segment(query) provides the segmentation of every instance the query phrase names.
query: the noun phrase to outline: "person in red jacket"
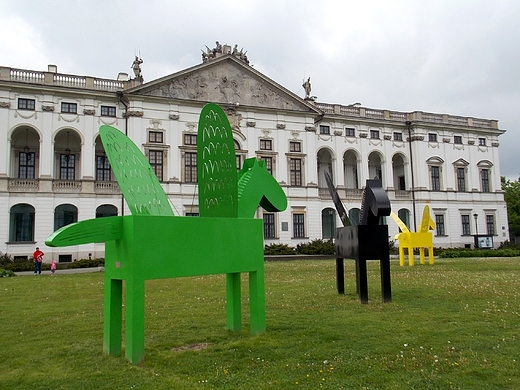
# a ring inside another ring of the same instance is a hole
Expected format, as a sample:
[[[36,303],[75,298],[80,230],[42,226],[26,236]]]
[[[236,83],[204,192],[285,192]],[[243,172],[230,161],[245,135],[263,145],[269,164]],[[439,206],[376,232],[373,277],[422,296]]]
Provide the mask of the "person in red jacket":
[[[37,248],[33,254],[34,268],[34,274],[41,274],[42,268],[42,264],[43,260],[44,252],[39,249],[39,247],[35,247]]]

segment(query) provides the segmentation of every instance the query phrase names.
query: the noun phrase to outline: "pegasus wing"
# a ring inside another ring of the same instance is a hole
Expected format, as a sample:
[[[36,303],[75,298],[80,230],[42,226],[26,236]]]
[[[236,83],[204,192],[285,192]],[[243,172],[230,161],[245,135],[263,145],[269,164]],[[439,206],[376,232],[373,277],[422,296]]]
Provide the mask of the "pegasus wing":
[[[105,242],[115,240],[122,238],[123,230],[123,217],[118,216],[107,217],[85,220],[62,227],[49,236],[45,242],[48,247],[60,247],[92,243]]]
[[[390,213],[390,214],[402,232],[407,233],[409,232],[409,230],[405,223],[398,217],[398,215],[393,212]],[[394,238],[397,239],[397,236]]]
[[[434,230],[435,228],[435,224],[430,215],[430,210],[428,205],[425,205],[423,212],[420,228],[420,232],[422,233],[426,233],[430,230]]]

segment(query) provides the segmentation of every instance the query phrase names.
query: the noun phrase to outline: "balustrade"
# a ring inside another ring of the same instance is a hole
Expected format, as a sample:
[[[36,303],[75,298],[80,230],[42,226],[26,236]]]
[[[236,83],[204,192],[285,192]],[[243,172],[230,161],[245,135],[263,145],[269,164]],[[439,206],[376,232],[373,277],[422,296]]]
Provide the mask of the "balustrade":
[[[39,188],[39,181],[36,179],[23,179],[15,178],[13,179],[9,179],[8,184],[8,190],[12,192],[37,192]]]
[[[71,192],[76,193],[81,191],[82,186],[82,182],[78,180],[54,180],[52,184],[52,188],[54,192]]]
[[[96,181],[95,184],[95,193],[112,194],[121,194],[121,191],[117,181]]]

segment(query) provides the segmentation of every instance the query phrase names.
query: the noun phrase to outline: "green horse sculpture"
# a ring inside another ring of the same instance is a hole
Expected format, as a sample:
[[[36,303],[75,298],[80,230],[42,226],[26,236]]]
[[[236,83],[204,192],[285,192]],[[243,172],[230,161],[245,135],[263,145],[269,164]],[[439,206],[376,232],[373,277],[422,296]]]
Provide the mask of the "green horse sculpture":
[[[122,349],[123,280],[125,284],[125,354],[130,363],[138,363],[144,356],[145,280],[226,273],[226,320],[228,330],[241,330],[241,297],[240,274],[246,271],[249,275],[250,332],[256,335],[265,331],[265,300],[262,220],[253,218],[259,205],[272,212],[284,210],[287,206],[286,196],[279,184],[268,172],[264,163],[253,158],[245,160],[243,168],[237,173],[232,131],[226,116],[218,105],[209,103],[203,108],[200,115],[197,144],[199,203],[200,217],[175,216],[164,191],[145,157],[133,142],[120,131],[110,126],[101,126],[100,135],[112,168],[132,215],[85,220],[60,228],[45,241],[47,245],[53,247],[77,245],[105,241],[104,351],[119,357]]]

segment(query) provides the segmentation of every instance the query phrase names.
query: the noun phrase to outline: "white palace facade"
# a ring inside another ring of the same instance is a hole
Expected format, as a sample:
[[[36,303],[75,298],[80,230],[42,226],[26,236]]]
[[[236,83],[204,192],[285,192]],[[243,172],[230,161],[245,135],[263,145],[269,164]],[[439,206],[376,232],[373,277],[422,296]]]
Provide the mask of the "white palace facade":
[[[129,214],[99,138],[99,127],[104,124],[112,125],[128,135],[143,151],[157,175],[177,215],[197,215],[196,154],[198,116],[205,102],[216,102],[224,108],[233,127],[238,166],[248,157],[262,158],[287,194],[288,210],[277,214],[268,213],[259,208],[256,216],[264,220],[265,244],[282,243],[292,246],[318,238],[329,239],[341,224],[325,182],[324,172],[329,171],[352,220],[359,220],[363,188],[366,179],[380,177],[394,210],[413,232],[420,222],[424,206],[429,205],[435,222],[434,247],[457,247],[473,245],[474,234],[492,234],[495,247],[509,239],[506,206],[500,184],[499,153],[499,136],[504,133],[495,120],[422,112],[401,112],[350,105],[321,103],[310,94],[309,84],[303,99],[251,67],[247,59],[225,47],[205,56],[200,64],[150,82],[143,82],[138,64],[134,63],[135,78],[122,73],[114,80],[58,73],[56,65],[49,65],[47,71],[28,70],[0,67],[0,219],[0,251],[16,257],[30,257],[37,245],[46,253],[45,261],[58,260],[62,262],[104,256],[104,243],[64,248],[46,248],[44,241],[54,230],[71,222],[111,215]],[[399,231],[393,220],[387,217],[391,239]]]

